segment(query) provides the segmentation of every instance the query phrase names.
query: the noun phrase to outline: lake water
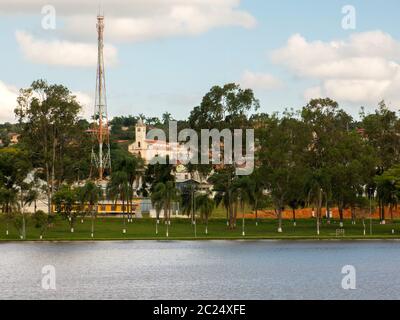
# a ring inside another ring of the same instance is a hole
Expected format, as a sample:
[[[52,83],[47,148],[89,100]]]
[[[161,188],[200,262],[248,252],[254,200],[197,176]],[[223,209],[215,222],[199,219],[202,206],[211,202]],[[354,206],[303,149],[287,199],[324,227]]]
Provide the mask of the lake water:
[[[400,242],[286,242],[262,241],[252,242],[236,241],[182,242],[129,241],[125,242],[76,242],[54,243],[0,243],[0,299],[205,299],[400,299]],[[347,291],[342,289],[341,283],[344,276],[341,272],[344,265],[353,265],[356,269],[356,290]],[[56,291],[42,289],[42,267],[46,265],[53,265],[56,271]]]

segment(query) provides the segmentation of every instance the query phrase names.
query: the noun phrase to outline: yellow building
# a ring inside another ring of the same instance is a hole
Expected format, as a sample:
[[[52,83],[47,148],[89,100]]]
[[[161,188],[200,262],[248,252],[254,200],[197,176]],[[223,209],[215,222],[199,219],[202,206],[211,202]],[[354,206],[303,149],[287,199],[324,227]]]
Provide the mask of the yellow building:
[[[97,211],[95,206],[93,209],[96,213],[96,210],[98,214],[112,214],[116,215],[131,212],[135,215],[140,207],[140,199],[134,199],[132,205],[132,209],[129,203],[122,204],[119,200],[118,202],[110,201],[103,201],[97,204]],[[89,206],[90,205],[86,204],[83,209],[80,204],[74,204],[72,211],[78,211],[89,212],[90,210]],[[58,212],[56,205],[53,205],[53,212]],[[63,210],[62,205],[60,210]]]

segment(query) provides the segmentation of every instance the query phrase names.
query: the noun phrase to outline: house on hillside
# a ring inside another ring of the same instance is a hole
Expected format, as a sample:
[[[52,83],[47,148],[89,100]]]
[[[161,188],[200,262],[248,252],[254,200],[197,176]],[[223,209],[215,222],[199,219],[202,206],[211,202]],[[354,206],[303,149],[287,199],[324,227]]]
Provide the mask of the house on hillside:
[[[16,133],[10,133],[8,134],[10,141],[10,145],[13,145],[18,144],[19,140],[20,134]]]

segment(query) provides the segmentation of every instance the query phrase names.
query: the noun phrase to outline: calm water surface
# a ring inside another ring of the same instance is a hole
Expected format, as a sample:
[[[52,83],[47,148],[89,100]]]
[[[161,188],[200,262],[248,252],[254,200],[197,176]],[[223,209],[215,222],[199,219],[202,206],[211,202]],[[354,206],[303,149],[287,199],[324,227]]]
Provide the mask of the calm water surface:
[[[15,243],[0,243],[0,299],[203,299],[400,299],[400,242],[273,242],[268,241],[246,242],[213,241],[209,242],[180,242],[130,241],[129,242]],[[357,289],[353,291],[346,291],[341,288],[342,275],[341,270],[344,265],[354,265],[357,271]],[[56,291],[44,291],[41,286],[42,267],[46,265],[53,265],[56,270]]]

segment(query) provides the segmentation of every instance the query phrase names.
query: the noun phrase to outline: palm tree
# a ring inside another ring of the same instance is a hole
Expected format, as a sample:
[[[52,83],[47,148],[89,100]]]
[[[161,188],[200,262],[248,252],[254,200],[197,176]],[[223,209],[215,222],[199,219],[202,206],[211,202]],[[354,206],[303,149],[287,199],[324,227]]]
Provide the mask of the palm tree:
[[[243,177],[235,180],[232,186],[234,196],[237,202],[240,206],[242,213],[242,235],[245,236],[245,206],[246,204],[251,202],[254,197],[253,193],[253,189],[251,181],[248,177]]]
[[[49,215],[43,211],[41,210],[37,210],[32,216],[34,222],[35,228],[39,229],[40,234],[39,239],[42,240],[44,235],[47,230],[49,226],[53,221],[54,219],[54,215]]]
[[[76,199],[78,204],[77,205],[77,210],[79,213],[81,217],[81,223],[85,222],[83,220],[83,219],[86,213],[86,201],[85,197],[84,186],[82,187],[78,187],[76,190]]]
[[[127,200],[129,196],[129,188],[128,177],[126,172],[120,171],[114,171],[111,176],[111,179],[107,186],[107,190],[109,195],[111,199],[113,199],[116,204],[119,199],[122,203],[123,221],[123,234],[127,233],[126,224],[126,209],[125,205]]]
[[[164,215],[167,227],[166,236],[169,237],[169,229],[171,212],[173,203],[180,199],[179,191],[176,187],[174,181],[167,181],[165,184],[161,182],[157,184],[154,190],[152,197],[155,201],[163,205],[164,209]]]
[[[54,194],[52,199],[58,213],[62,215],[69,221],[71,233],[74,233],[74,226],[77,214],[75,206],[76,206],[77,195],[76,190],[73,190],[69,185],[64,185]]]
[[[185,187],[182,191],[181,198],[182,196],[182,212],[190,217],[191,224],[194,225],[195,221],[194,207],[197,188],[196,183],[192,181],[192,182]]]
[[[209,218],[212,213],[214,209],[215,205],[214,201],[207,194],[203,194],[196,197],[196,208],[200,213],[202,221],[203,220],[205,220],[206,224],[205,234],[207,235],[208,233],[208,224]]]
[[[163,184],[158,184],[155,188],[154,192],[151,195],[151,200],[152,204],[156,211],[156,236],[158,233],[158,227],[160,219],[160,213],[164,206],[164,201],[162,196],[164,192],[165,185]]]
[[[142,159],[130,156],[124,156],[115,164],[114,169],[116,171],[126,172],[128,186],[127,193],[127,197],[126,201],[127,201],[128,222],[133,222],[132,215],[133,217],[133,201],[134,193],[135,187],[134,189],[135,182],[139,180],[141,175],[144,164]]]
[[[34,204],[34,213],[36,213],[37,209],[37,201],[39,198],[39,193],[35,188],[34,190],[33,188],[29,190],[25,197],[25,201],[24,199],[25,205],[30,205]]]
[[[229,199],[229,195],[228,190],[221,190],[221,189],[217,191],[214,197],[215,206],[218,207],[222,204],[224,208],[226,211],[226,216],[227,226],[229,226],[229,205],[230,207]]]
[[[236,222],[233,218],[232,193],[232,176],[230,172],[218,172],[209,178],[210,181],[213,185],[213,190],[215,193],[214,200],[217,208],[222,204],[226,211],[227,226],[233,228]]]
[[[100,187],[99,187],[94,183],[90,181],[88,181],[82,188],[81,193],[82,191],[82,196],[84,200],[88,205],[88,209],[91,216],[91,236],[93,239],[94,235],[94,222],[97,215],[98,209],[98,203],[102,196],[102,191]]]
[[[6,234],[8,237],[9,233],[9,224],[13,219],[12,211],[16,211],[18,204],[17,196],[17,192],[14,188],[10,189],[7,189],[1,186],[0,191],[0,199],[2,207],[2,212],[5,213],[6,223]]]
[[[257,168],[251,176],[250,184],[249,186],[252,197],[251,197],[250,201],[253,207],[253,209],[255,213],[256,222],[256,226],[258,226],[259,221],[258,216],[258,211],[260,204],[265,197],[264,195],[265,183],[262,177],[258,168]]]

